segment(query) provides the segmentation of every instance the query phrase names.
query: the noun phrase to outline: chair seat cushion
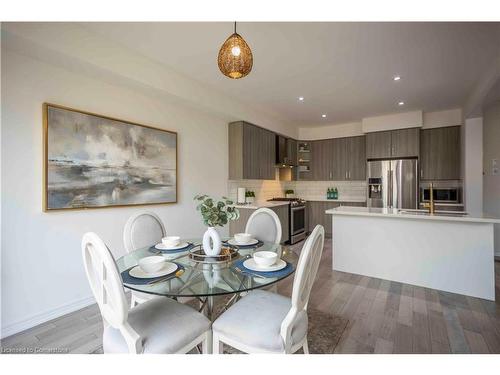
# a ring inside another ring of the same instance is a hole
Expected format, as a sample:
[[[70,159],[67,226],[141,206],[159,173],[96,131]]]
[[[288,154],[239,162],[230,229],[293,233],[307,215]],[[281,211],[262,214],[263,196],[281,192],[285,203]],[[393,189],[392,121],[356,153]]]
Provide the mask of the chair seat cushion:
[[[291,307],[291,299],[271,292],[256,290],[249,293],[224,313],[212,325],[213,332],[226,337],[231,340],[262,351],[279,352],[283,352],[285,348],[280,332],[282,322],[288,313]],[[307,333],[308,323],[307,312],[301,311],[296,318],[292,332],[292,346],[304,339]]]
[[[210,321],[200,313],[190,307],[177,302],[169,298],[156,298],[145,302],[131,309],[128,316],[128,321],[131,326],[142,338],[144,353],[175,353],[203,333],[210,329]],[[103,335],[103,349],[105,353],[122,353],[129,352],[126,343],[120,331],[110,326],[105,328]]]

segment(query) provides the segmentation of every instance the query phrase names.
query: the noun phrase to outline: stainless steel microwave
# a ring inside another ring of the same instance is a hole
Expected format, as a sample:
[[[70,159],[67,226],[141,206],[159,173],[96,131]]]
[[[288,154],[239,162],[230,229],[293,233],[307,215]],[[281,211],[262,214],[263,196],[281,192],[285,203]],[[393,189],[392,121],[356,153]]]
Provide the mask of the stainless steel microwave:
[[[433,194],[434,202],[441,203],[459,203],[459,188],[433,188]],[[421,202],[430,202],[430,188],[421,188]]]

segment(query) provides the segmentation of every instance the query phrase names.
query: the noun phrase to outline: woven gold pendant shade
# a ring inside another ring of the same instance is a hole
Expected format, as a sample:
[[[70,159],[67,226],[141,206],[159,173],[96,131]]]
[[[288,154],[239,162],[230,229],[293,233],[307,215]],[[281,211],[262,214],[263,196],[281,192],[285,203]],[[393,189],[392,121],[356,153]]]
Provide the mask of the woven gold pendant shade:
[[[223,44],[220,49],[218,56],[218,66],[221,72],[226,76],[233,79],[243,78],[249,74],[253,65],[253,56],[249,46],[241,36],[236,33],[236,22],[234,32]]]

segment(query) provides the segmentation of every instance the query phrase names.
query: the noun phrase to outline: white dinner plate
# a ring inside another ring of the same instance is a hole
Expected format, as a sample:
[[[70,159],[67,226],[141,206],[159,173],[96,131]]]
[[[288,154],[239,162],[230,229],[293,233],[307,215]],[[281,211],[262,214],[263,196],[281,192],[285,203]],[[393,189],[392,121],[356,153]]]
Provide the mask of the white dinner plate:
[[[243,266],[249,269],[250,270],[260,272],[271,272],[280,270],[286,267],[287,263],[283,260],[282,259],[278,259],[276,263],[268,267],[263,267],[257,264],[253,258],[250,258],[243,262]]]
[[[227,241],[228,244],[235,246],[251,246],[257,244],[259,241],[256,239],[252,239],[248,242],[243,244],[238,242],[233,238]]]
[[[180,244],[174,247],[168,247],[166,246],[162,243],[160,243],[156,245],[155,246],[156,249],[166,251],[170,251],[177,250],[185,248],[189,246],[189,243],[187,242],[181,242]]]
[[[165,262],[164,266],[159,271],[152,273],[147,273],[144,271],[138,266],[136,266],[129,271],[130,276],[137,278],[154,278],[168,275],[169,274],[176,272],[178,268],[178,265],[174,263],[170,262]]]

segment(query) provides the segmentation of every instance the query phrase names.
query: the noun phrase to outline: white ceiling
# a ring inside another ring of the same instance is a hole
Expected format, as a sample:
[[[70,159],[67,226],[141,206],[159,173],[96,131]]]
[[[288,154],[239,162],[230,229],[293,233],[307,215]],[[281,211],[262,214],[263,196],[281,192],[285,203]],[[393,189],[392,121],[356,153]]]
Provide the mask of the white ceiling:
[[[245,78],[238,80],[227,79],[218,71],[217,56],[220,46],[232,31],[232,23],[84,23],[84,27],[148,57],[213,88],[255,106],[277,114],[285,120],[298,126],[313,126],[358,121],[367,116],[420,109],[426,111],[438,110],[462,106],[483,72],[491,65],[500,52],[500,23],[238,23],[238,31],[250,45],[254,58],[253,71]],[[394,82],[392,77],[397,74],[403,76],[399,82]],[[396,105],[401,99],[406,103],[403,108]],[[304,102],[297,101],[299,96],[305,96]],[[320,118],[323,113],[328,114],[326,119]]]

